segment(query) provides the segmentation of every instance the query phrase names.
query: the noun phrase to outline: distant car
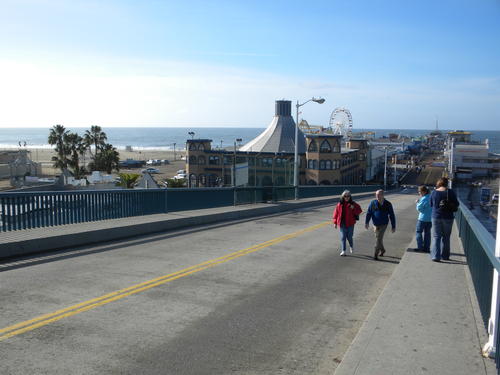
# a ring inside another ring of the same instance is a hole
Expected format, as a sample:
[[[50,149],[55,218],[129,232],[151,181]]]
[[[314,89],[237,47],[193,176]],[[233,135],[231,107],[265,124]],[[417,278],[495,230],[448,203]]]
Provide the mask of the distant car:
[[[181,170],[183,169],[179,170],[176,172],[178,175],[181,174],[186,174],[186,170]]]
[[[186,179],[187,177],[186,173],[178,173],[177,175],[172,178],[177,180],[180,179]]]
[[[169,160],[165,159],[162,159],[161,162],[162,164],[166,165],[170,164]]]
[[[160,172],[160,170],[156,168],[146,168],[141,171],[142,173],[159,174]]]

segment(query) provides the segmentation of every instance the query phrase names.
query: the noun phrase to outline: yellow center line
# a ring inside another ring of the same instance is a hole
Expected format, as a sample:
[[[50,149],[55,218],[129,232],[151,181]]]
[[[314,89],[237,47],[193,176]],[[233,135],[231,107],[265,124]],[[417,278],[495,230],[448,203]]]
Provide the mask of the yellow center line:
[[[285,235],[270,240],[211,260],[206,261],[170,274],[158,277],[123,289],[83,302],[25,321],[0,329],[0,341],[33,330],[64,318],[72,316],[118,300],[126,297],[181,278],[255,252],[308,232],[316,230],[331,223],[328,221]]]

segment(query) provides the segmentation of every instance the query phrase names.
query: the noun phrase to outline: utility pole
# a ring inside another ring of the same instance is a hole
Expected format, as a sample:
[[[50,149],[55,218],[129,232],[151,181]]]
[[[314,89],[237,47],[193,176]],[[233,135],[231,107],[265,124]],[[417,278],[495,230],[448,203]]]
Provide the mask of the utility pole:
[[[388,189],[387,188],[387,145],[385,148],[384,146],[385,152],[384,169],[384,190]]]

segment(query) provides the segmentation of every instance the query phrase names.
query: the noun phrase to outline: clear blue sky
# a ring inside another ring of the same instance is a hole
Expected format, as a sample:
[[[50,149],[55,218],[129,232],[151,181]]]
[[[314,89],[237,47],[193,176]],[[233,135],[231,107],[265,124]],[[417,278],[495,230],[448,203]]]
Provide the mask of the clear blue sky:
[[[272,118],[275,99],[308,100],[312,95],[326,98],[324,105],[310,104],[304,106],[302,116],[312,123],[326,125],[334,107],[345,106],[352,112],[355,128],[433,128],[437,115],[443,128],[500,130],[500,0],[388,1],[212,1],[0,0],[0,108],[0,126],[50,126],[58,122],[70,126],[87,126],[95,123],[105,126],[266,126]]]

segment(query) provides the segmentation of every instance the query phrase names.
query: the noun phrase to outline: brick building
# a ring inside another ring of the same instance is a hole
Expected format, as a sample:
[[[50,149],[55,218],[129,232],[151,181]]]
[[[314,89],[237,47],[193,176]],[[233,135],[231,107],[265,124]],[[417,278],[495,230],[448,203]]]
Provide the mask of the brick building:
[[[293,170],[295,135],[295,122],[291,115],[291,101],[276,101],[275,114],[271,123],[263,133],[237,150],[212,150],[212,139],[187,139],[186,167],[189,187],[232,186],[232,171],[236,168],[247,168],[247,177],[245,184],[251,186],[293,186]],[[342,136],[327,134],[305,134],[299,129],[298,145],[299,163],[299,185],[361,184],[365,182],[368,146],[366,139],[351,139],[344,143]]]

